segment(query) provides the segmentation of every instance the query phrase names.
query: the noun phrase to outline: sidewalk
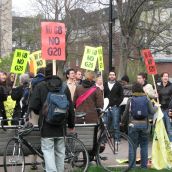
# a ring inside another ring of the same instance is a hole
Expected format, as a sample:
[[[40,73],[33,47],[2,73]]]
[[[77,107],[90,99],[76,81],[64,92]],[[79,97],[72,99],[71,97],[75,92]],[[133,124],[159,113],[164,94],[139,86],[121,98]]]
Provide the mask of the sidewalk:
[[[25,172],[44,172],[44,171],[41,166],[42,165],[38,165],[38,170],[30,170],[31,166],[30,165],[26,165],[25,168]],[[149,158],[151,156],[152,148],[152,143],[150,140],[149,145]],[[29,163],[30,161],[31,163],[30,159],[32,158],[28,157],[25,157],[25,162]],[[4,163],[3,162],[3,157],[0,157],[0,164]],[[139,158],[139,157],[140,153],[139,155],[140,151],[138,148],[137,154],[137,158]],[[2,167],[0,167],[0,172],[4,172],[4,168]],[[69,171],[67,170],[65,170],[65,172]],[[125,149],[124,147],[124,151],[125,153]]]
[[[44,170],[43,170],[41,165],[42,164],[38,165],[38,169],[36,170],[30,170],[31,166],[32,165],[26,165],[25,168],[25,172],[44,172]],[[30,155],[29,157],[25,157],[25,162],[30,163],[31,163],[31,162],[30,158],[31,159]],[[1,166],[0,168],[0,172],[4,172],[4,167]],[[0,164],[4,163],[3,162],[3,157],[0,157]],[[17,172],[17,171],[16,170],[16,172]]]

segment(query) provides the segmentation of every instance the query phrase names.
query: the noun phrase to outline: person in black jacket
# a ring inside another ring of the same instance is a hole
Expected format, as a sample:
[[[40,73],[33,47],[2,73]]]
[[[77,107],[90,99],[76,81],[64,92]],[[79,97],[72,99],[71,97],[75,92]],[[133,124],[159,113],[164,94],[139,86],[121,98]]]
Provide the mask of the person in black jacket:
[[[2,72],[0,75],[0,117],[4,117],[2,118],[5,119],[7,118],[6,115],[4,104],[4,101],[8,100],[7,99],[7,92],[4,85],[3,86],[3,81],[1,77]],[[4,125],[8,125],[8,123],[6,122],[4,122]]]
[[[11,97],[15,102],[16,100],[16,103],[13,114],[13,119],[22,118],[27,111],[27,106],[28,108],[27,104],[25,107],[25,104],[24,97],[28,97],[29,86],[30,79],[28,74],[21,74],[19,78],[20,86],[17,87],[12,89],[11,96]],[[19,123],[15,121],[12,122],[13,125],[17,125]]]
[[[172,97],[172,85],[169,80],[169,74],[166,72],[165,72],[161,74],[161,82],[157,84],[157,89],[159,97],[159,99],[161,106],[162,112],[163,110],[164,118],[163,116],[165,126],[166,128],[166,130],[170,140],[172,141],[172,125],[170,123],[170,119],[168,115],[168,112],[170,101]]]
[[[53,92],[60,89],[62,86],[62,80],[57,76],[53,76],[52,73],[52,65],[53,64],[49,63],[46,68],[45,71],[45,80],[36,86],[31,97],[29,106],[31,111],[32,110],[33,110],[35,114],[39,114],[39,117],[38,124],[40,128],[41,133],[41,148],[44,156],[46,172],[60,172],[64,171],[65,146],[64,141],[64,136],[65,134],[64,129],[66,125],[51,125],[46,122],[42,112],[42,109],[49,91]],[[75,125],[74,120],[75,118],[74,113],[74,109],[69,89],[66,86],[65,93],[68,99],[70,106],[69,104],[68,116],[66,120],[68,124],[69,131],[74,131],[74,127]]]
[[[119,105],[120,105],[123,99],[123,89],[121,85],[116,79],[116,73],[114,71],[110,71],[109,74],[109,81],[104,84],[104,98],[108,98],[109,100],[109,106],[113,108],[112,109],[107,115],[107,118],[105,119],[106,123],[108,123],[110,118],[113,120],[111,121],[113,129],[116,129],[114,130],[119,131],[120,117],[119,109]],[[116,133],[114,137],[116,141],[119,141],[119,137]]]
[[[165,72],[161,74],[161,83],[160,81],[157,85],[157,89],[159,97],[159,102],[160,100],[161,107],[163,111],[168,109],[168,107],[172,94],[172,85],[170,81],[169,80],[169,74]]]

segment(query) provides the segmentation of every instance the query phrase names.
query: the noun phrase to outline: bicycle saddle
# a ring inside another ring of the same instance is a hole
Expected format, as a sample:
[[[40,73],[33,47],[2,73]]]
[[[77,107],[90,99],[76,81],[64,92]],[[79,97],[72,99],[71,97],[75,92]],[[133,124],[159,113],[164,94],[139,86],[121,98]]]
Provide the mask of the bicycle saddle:
[[[23,136],[24,136],[28,135],[32,130],[33,132],[34,127],[32,123],[28,122],[27,123],[26,122],[20,130],[19,129],[19,134]]]
[[[75,112],[75,117],[80,118],[84,117],[84,115],[85,117],[87,113],[83,112]]]

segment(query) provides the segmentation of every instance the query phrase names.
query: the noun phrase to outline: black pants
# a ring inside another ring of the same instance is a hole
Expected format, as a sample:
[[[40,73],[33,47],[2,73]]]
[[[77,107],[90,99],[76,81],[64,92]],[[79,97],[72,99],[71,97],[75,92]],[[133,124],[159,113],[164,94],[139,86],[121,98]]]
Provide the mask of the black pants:
[[[3,117],[3,119],[7,119],[5,109],[0,109],[0,117]],[[2,125],[8,125],[8,122],[6,121],[2,123],[4,124]]]

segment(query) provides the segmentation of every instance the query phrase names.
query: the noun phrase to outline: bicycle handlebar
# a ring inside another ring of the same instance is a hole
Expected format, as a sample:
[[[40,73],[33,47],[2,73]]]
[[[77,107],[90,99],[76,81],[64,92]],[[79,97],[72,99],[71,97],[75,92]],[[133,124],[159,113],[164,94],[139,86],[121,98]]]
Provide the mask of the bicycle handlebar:
[[[19,122],[19,125],[18,126],[20,127],[23,120],[25,125],[25,123],[26,123],[28,118],[24,116],[23,118],[16,118],[12,119],[12,118],[7,119],[3,119],[3,117],[0,117],[0,124],[1,128],[5,131],[7,131],[5,127],[4,129],[4,124],[2,123],[7,122],[11,121],[12,123],[12,121],[17,122]]]
[[[108,108],[104,110],[101,108],[96,108],[97,111],[101,114],[103,114],[111,110],[112,108],[113,107],[108,107]]]

